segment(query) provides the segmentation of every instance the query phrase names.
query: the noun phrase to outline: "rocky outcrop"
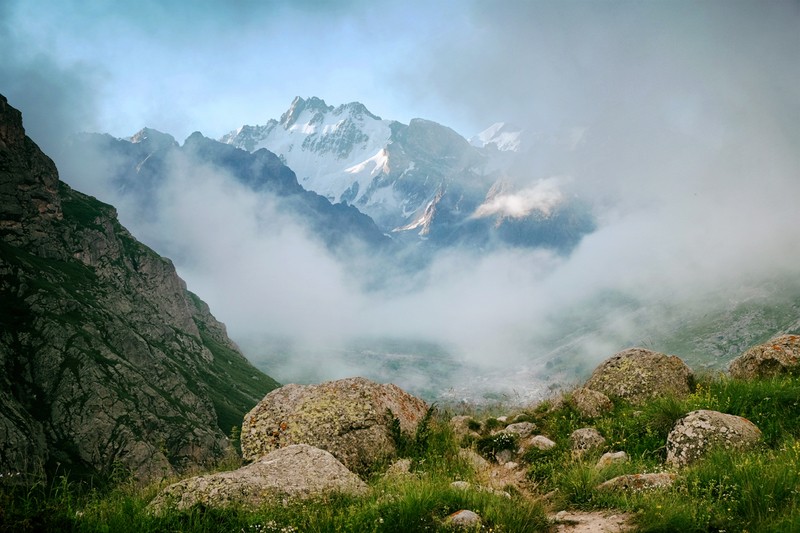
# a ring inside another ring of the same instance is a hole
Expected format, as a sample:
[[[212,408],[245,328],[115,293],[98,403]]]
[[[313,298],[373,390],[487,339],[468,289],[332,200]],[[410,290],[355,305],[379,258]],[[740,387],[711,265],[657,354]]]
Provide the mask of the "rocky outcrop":
[[[251,366],[199,298],[189,292],[170,262],[143,245],[118,223],[114,208],[71,189],[59,179],[54,163],[24,134],[20,114],[0,96],[0,302],[0,466],[0,471],[47,472],[59,465],[59,472],[102,474],[123,467],[141,477],[158,476],[213,462],[232,450],[226,434],[263,395],[278,384]]]
[[[599,365],[584,386],[589,389],[600,392],[611,398],[616,397],[634,404],[641,404],[649,399],[666,395],[686,395],[691,392],[693,380],[692,371],[680,358],[640,348],[632,348],[616,354]]]
[[[667,463],[678,467],[687,465],[701,457],[712,448],[737,449],[744,449],[754,447],[761,440],[761,431],[750,421],[741,417],[709,410],[698,410],[689,413],[677,422],[668,436],[666,447],[667,451]]]
[[[800,335],[783,335],[748,350],[743,354],[732,361],[729,367],[729,371],[732,377],[745,380],[774,377],[783,374],[800,372]]]
[[[393,457],[397,451],[392,429],[396,419],[399,431],[411,436],[429,408],[425,402],[408,394],[393,384],[378,384],[363,378],[349,378],[315,385],[287,385],[271,392],[245,416],[241,433],[242,452],[245,459],[252,460],[275,449],[294,444],[304,443],[327,450],[355,472],[366,473],[379,460]]]
[[[255,509],[269,501],[280,501],[304,499],[335,493],[362,495],[368,490],[366,484],[329,453],[307,445],[293,445],[272,452],[256,461],[237,470],[186,479],[167,487],[149,504],[149,508],[156,514],[171,510],[183,511],[198,505],[215,508],[240,507]]]

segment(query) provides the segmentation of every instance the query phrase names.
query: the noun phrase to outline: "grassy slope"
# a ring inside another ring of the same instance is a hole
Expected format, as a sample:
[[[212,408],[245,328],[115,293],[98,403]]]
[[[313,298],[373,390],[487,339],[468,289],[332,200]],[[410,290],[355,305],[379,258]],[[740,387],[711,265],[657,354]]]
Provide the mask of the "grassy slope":
[[[593,421],[582,419],[566,404],[553,410],[545,403],[516,417],[533,422],[558,445],[550,451],[529,451],[522,459],[530,479],[539,495],[556,490],[554,508],[610,509],[631,511],[639,531],[800,531],[800,377],[754,382],[741,382],[722,377],[700,377],[696,390],[685,399],[661,398],[636,408],[619,403],[610,414]],[[471,445],[492,454],[490,431],[504,425],[495,419],[475,420],[474,427],[481,426],[486,437],[459,443],[446,422],[448,414],[440,414],[416,439],[403,445],[416,476],[384,477],[376,473],[369,481],[372,491],[364,498],[333,497],[283,506],[267,504],[257,511],[195,509],[158,518],[149,515],[144,507],[163,484],[142,488],[124,482],[109,492],[76,496],[71,486],[58,484],[46,490],[28,492],[23,498],[6,491],[0,504],[0,522],[19,526],[43,521],[82,531],[163,531],[370,531],[381,532],[448,531],[442,522],[449,513],[462,508],[473,509],[484,518],[484,531],[548,531],[543,504],[514,491],[511,499],[486,493],[454,490],[448,483],[456,479],[475,481],[476,473],[456,455],[460,445]],[[686,412],[704,407],[744,416],[760,427],[764,436],[762,446],[749,452],[716,452],[692,466],[679,471],[674,487],[661,492],[605,493],[595,489],[598,483],[620,474],[663,471],[664,443],[674,421]],[[574,429],[593,424],[607,437],[609,450],[625,450],[630,456],[630,462],[599,470],[594,466],[600,452],[578,461],[572,458],[569,448],[569,435]]]

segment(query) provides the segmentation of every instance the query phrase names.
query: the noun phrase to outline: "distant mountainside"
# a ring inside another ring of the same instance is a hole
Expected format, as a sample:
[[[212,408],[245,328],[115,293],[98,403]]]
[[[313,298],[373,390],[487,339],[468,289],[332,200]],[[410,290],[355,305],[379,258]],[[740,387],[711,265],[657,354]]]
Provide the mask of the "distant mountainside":
[[[241,422],[243,415],[278,383],[252,366],[242,355],[204,303],[188,290],[171,263],[137,241],[117,220],[115,208],[76,191],[60,181],[54,164],[25,134],[20,113],[0,95],[0,472],[39,472],[108,473],[121,465],[140,477],[159,476],[214,462],[232,449],[226,435]],[[151,133],[142,142],[164,147],[173,141]],[[122,147],[135,151],[142,147],[121,143]]]
[[[224,173],[258,194],[265,193],[278,199],[275,205],[279,212],[288,215],[305,226],[333,251],[339,251],[356,242],[366,246],[380,248],[391,244],[391,240],[366,216],[353,207],[343,204],[332,204],[325,198],[300,186],[293,171],[284,165],[276,155],[266,150],[258,150],[252,153],[207,138],[197,132],[188,137],[181,147],[170,135],[146,127],[129,139],[118,139],[106,134],[85,133],[74,136],[66,146],[60,159],[64,162],[63,174],[72,176],[92,172],[92,167],[102,161],[108,168],[108,175],[103,178],[146,213],[147,206],[153,204],[159,189],[167,180],[177,156],[182,156],[193,165],[204,165]]]
[[[301,185],[326,197],[331,201],[351,204],[371,217],[385,231],[400,239],[419,238],[439,244],[465,244],[480,247],[502,244],[530,247],[546,247],[563,251],[571,250],[585,234],[594,230],[594,221],[586,205],[563,191],[546,175],[517,177],[513,158],[499,152],[514,152],[525,146],[520,131],[511,131],[501,125],[469,142],[451,129],[428,120],[414,119],[407,125],[378,117],[356,102],[333,108],[317,97],[306,99],[297,97],[279,120],[272,119],[262,126],[243,126],[223,137],[221,141],[252,152],[265,148],[277,154],[297,175]]]

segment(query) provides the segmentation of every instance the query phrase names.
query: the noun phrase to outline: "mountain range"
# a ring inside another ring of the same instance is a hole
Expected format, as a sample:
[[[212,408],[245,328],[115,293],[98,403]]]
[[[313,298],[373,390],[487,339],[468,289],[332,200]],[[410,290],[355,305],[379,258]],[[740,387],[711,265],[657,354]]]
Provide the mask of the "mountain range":
[[[261,126],[244,125],[221,138],[221,142],[252,152],[265,148],[273,152],[296,173],[300,184],[333,202],[353,205],[372,218],[383,231],[402,241],[424,239],[438,246],[463,245],[483,249],[504,245],[547,248],[568,252],[596,226],[587,205],[561,189],[549,175],[526,175],[514,166],[514,155],[531,150],[534,138],[504,125],[496,125],[469,141],[448,127],[423,119],[413,119],[408,124],[382,119],[357,102],[334,107],[315,97],[304,99],[298,96],[279,120],[271,119]]]

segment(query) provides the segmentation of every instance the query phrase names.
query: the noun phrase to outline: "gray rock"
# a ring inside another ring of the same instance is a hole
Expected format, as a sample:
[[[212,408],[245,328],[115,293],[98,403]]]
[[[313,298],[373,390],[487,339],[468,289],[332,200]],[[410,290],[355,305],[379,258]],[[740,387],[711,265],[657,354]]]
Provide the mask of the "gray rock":
[[[473,417],[462,415],[458,415],[451,418],[449,422],[454,433],[457,437],[462,439],[467,436],[479,437],[478,433],[470,428],[470,423],[474,420]]]
[[[618,476],[598,485],[597,489],[607,491],[627,491],[638,492],[642,491],[669,488],[674,482],[676,475],[671,473],[650,473],[648,474],[635,474]]]
[[[693,381],[693,375],[690,369],[680,358],[640,348],[632,348],[616,354],[597,367],[585,385],[586,388],[600,392],[609,397],[621,398],[633,404],[641,404],[652,398],[668,395],[684,396],[690,394]]]
[[[529,422],[519,422],[513,423],[505,427],[504,432],[509,433],[517,434],[521,438],[525,438],[531,435],[536,429],[536,424]]]
[[[800,371],[800,335],[783,335],[748,350],[729,364],[729,372],[733,378],[746,380],[774,377],[783,374]]]
[[[537,435],[530,438],[523,442],[523,448],[529,448],[533,447],[542,450],[547,450],[555,447],[556,443],[548,438],[542,435]]]
[[[460,510],[448,516],[445,520],[445,525],[458,529],[476,529],[481,527],[482,522],[480,516],[474,512],[469,510]]]
[[[595,418],[607,413],[613,409],[613,404],[609,398],[604,393],[587,388],[582,387],[575,390],[571,396],[571,403],[575,410],[584,418]]]
[[[481,492],[490,494],[508,499],[511,499],[511,495],[508,492],[499,490],[493,488],[480,485],[471,484],[464,481],[455,481],[450,484],[452,488],[460,490],[473,490],[477,492]]]
[[[698,410],[689,413],[677,422],[667,438],[667,464],[679,467],[687,465],[701,457],[711,449],[720,447],[727,449],[746,449],[754,447],[761,440],[761,431],[750,421],[741,417],[709,410]]]
[[[582,428],[574,431],[570,436],[570,440],[573,454],[577,456],[599,449],[605,446],[606,440],[595,428]]]
[[[472,466],[476,472],[481,472],[487,470],[490,466],[489,462],[478,453],[470,449],[460,449],[457,455]]]
[[[233,506],[255,509],[269,501],[284,501],[309,498],[331,493],[358,495],[366,493],[367,485],[328,452],[306,445],[293,445],[272,452],[252,463],[237,470],[210,475],[193,477],[171,485],[162,490],[147,507],[157,515],[170,510],[186,510],[199,503],[207,507],[222,508]]]
[[[495,453],[494,456],[497,462],[502,465],[512,461],[514,459],[515,455],[513,451],[508,449],[503,449]]]
[[[597,464],[596,463],[596,468],[600,469],[605,468],[611,465],[615,464],[624,463],[629,461],[629,457],[627,453],[623,451],[617,452],[608,452],[602,455]]]
[[[304,443],[329,451],[351,470],[358,473],[367,473],[377,461],[393,458],[396,454],[396,446],[391,433],[392,416],[399,421],[400,430],[411,437],[429,408],[425,402],[390,384],[381,385],[363,378],[349,378],[315,385],[287,385],[271,392],[245,416],[241,434],[241,446],[244,459],[252,460],[278,448],[294,444]]]

